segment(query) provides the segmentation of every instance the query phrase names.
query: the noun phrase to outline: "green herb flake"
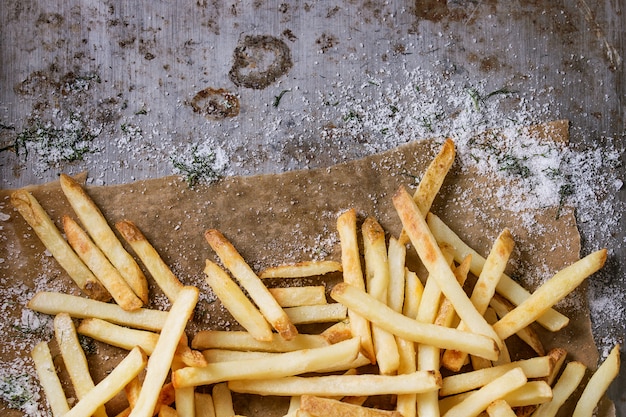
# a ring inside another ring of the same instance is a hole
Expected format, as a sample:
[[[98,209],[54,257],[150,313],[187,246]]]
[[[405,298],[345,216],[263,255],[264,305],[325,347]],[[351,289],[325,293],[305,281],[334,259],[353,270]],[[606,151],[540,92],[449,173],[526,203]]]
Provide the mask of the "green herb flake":
[[[291,89],[284,89],[286,90],[282,90],[277,96],[274,96],[273,107],[278,107],[283,97],[286,93],[291,92]]]
[[[190,155],[186,155],[179,158],[172,158],[172,162],[175,169],[179,171],[184,177],[188,185],[192,187],[201,182],[206,183],[211,183],[219,179],[222,175],[216,165],[216,154],[212,151],[201,151],[196,143],[191,150]]]
[[[31,392],[29,387],[33,385],[32,377],[27,374],[21,374],[17,375],[0,377],[0,396],[7,404],[11,409],[21,409],[34,398],[34,394]]]

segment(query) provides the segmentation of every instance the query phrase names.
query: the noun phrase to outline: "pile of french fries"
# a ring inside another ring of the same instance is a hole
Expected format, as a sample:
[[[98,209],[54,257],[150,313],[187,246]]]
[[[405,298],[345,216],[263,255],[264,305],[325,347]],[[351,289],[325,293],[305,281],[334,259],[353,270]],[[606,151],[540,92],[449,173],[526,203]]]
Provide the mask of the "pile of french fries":
[[[138,228],[130,221],[119,222],[112,227],[85,190],[72,177],[61,175],[61,187],[79,221],[64,216],[62,233],[30,192],[21,189],[13,193],[12,203],[85,296],[40,291],[28,302],[29,309],[54,316],[55,338],[78,401],[71,406],[51,356],[48,340],[40,342],[31,353],[53,417],[107,416],[107,403],[123,391],[129,406],[116,416],[234,417],[233,393],[289,397],[290,404],[285,416],[446,416],[553,416],[586,379],[573,416],[590,416],[619,370],[619,344],[592,373],[580,362],[568,361],[565,349],[546,351],[530,324],[536,322],[555,333],[568,324],[568,318],[552,308],[605,263],[607,250],[598,250],[560,271],[531,294],[504,273],[515,242],[509,229],[502,230],[485,258],[468,246],[429,209],[455,159],[454,143],[448,139],[425,171],[413,196],[402,186],[391,200],[404,228],[393,237],[371,216],[359,221],[356,207],[340,213],[336,223],[341,249],[341,261],[306,261],[255,272],[220,230],[206,230],[205,239],[220,261],[207,260],[204,272],[209,286],[243,331],[200,330],[188,341],[186,330],[199,298],[199,288],[182,284]],[[77,335],[84,335],[129,352],[102,381],[94,382]],[[295,278],[320,276],[329,273],[342,273],[343,281],[333,287],[328,300],[324,286],[288,286],[269,288],[268,278],[279,278],[288,283]],[[148,275],[172,302],[168,312],[149,308]],[[514,335],[534,350],[535,356],[521,360],[511,360],[509,338]],[[420,277],[406,265],[407,250],[416,250],[428,276]],[[324,323],[326,329],[313,335],[299,332],[299,324]],[[471,273],[476,280],[467,292],[465,282]],[[375,398],[388,398],[383,407]],[[146,268],[139,268],[135,255]]]

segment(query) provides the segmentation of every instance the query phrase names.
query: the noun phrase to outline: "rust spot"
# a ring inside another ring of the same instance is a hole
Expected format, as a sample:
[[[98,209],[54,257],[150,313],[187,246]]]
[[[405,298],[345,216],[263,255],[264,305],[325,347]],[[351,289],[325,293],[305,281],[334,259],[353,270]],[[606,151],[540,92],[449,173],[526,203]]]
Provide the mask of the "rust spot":
[[[438,22],[448,15],[449,11],[447,3],[447,0],[416,0],[415,7],[415,13],[418,18],[429,20],[434,22]]]
[[[261,35],[257,36],[245,36],[234,50],[234,63],[229,73],[229,77],[234,84],[248,88],[259,89],[263,89],[270,85],[290,70],[293,65],[290,50],[286,44],[281,40],[275,37],[267,35]]]
[[[206,88],[197,93],[193,98],[191,102],[191,106],[195,112],[202,114],[209,119],[214,120],[220,120],[230,117],[234,117],[239,114],[240,106],[238,98],[227,90],[223,89]]]

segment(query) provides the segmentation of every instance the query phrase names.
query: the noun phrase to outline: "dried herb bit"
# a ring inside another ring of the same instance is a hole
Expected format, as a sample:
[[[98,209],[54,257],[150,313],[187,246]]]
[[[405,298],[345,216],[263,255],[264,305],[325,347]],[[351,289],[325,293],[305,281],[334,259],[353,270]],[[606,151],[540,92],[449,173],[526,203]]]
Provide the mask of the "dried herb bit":
[[[221,169],[218,167],[216,155],[214,151],[200,148],[198,144],[193,146],[189,155],[183,155],[178,158],[172,157],[172,162],[175,169],[179,173],[183,175],[188,185],[192,187],[201,182],[210,184],[222,177]]]
[[[349,121],[354,120],[360,122],[362,121],[362,116],[354,110],[351,109],[344,117],[344,121]]]
[[[0,396],[7,404],[11,409],[20,409],[26,405],[35,398],[29,387],[34,386],[31,375],[25,374],[18,374],[20,375],[9,376],[5,376],[0,379]]]
[[[569,183],[562,184],[559,189],[559,202],[557,210],[556,219],[558,220],[560,217],[561,211],[565,204],[567,198],[575,194],[575,188],[573,184],[568,182]]]
[[[502,95],[510,95],[515,93],[507,88],[501,88],[493,91],[485,95],[481,95],[476,88],[468,88],[467,92],[472,102],[473,106],[476,111],[480,111],[480,105],[485,103],[489,99],[495,96]]]
[[[520,158],[512,155],[507,154],[500,157],[498,162],[500,163],[500,170],[507,172],[512,175],[518,176],[525,179],[531,176],[532,174],[531,170],[525,165],[523,163],[524,158]]]
[[[279,95],[275,96],[274,95],[273,107],[278,107],[280,103],[281,100],[286,93],[291,92],[291,89],[285,89],[280,92]]]

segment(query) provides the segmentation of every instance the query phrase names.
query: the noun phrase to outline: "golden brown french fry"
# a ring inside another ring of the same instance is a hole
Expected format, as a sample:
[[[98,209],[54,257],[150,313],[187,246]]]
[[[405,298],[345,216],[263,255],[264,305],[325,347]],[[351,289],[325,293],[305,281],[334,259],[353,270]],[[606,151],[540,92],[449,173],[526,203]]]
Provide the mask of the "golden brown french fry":
[[[567,351],[562,348],[552,348],[547,354],[551,359],[553,365],[552,370],[546,379],[545,379],[548,385],[552,386],[557,377],[561,373],[562,367],[565,362],[567,358]]]
[[[274,296],[278,303],[282,307],[291,307],[317,305],[327,304],[327,302],[324,285],[317,285],[315,286],[291,287],[283,287],[269,288],[270,293]]]
[[[424,286],[415,272],[411,271],[407,268],[405,268],[405,298],[402,312],[405,316],[412,317],[417,317],[419,307],[424,291]]]
[[[117,230],[134,251],[150,273],[159,287],[172,303],[177,296],[183,285],[163,260],[159,254],[135,224],[128,220],[123,220],[115,224]]]
[[[313,416],[322,417],[330,416],[343,417],[404,417],[398,411],[386,410],[380,410],[372,408],[368,408],[344,402],[338,400],[308,395],[303,395],[301,398],[300,410],[301,409]]]
[[[31,193],[25,190],[18,190],[11,194],[11,203],[33,229],[46,248],[75,283],[86,295],[95,300],[104,301],[110,300],[111,296],[103,286],[73,250],[64,238],[59,230],[39,203]]]
[[[110,262],[82,228],[73,220],[68,216],[64,216],[63,221],[64,229],[68,242],[81,259],[94,274],[111,295],[117,304],[123,309],[129,311],[133,311],[142,307],[143,303],[137,296],[117,270]]]
[[[553,394],[553,399],[540,405],[532,415],[534,417],[554,417],[565,402],[576,389],[584,377],[587,367],[583,364],[573,360],[566,365],[558,381],[554,386],[552,390]]]
[[[212,390],[212,395],[215,413],[215,417],[231,417],[235,416],[233,405],[233,401],[231,393],[226,383],[219,383],[215,384]]]
[[[265,342],[259,341],[253,338],[252,335],[244,331],[231,331],[206,330],[197,332],[192,340],[191,347],[200,350],[215,348],[238,350],[263,351],[268,352],[284,352],[328,346],[329,344],[321,335],[299,334],[289,342],[285,340],[277,334],[274,333],[271,341]]]
[[[195,392],[195,401],[196,417],[216,417],[215,412],[213,401],[211,394],[205,393]]]
[[[269,324],[263,315],[255,305],[249,299],[240,288],[221,267],[209,260],[206,260],[204,272],[206,281],[224,306],[239,323],[243,327],[256,339],[260,341],[268,341],[272,339],[272,330]]]
[[[349,320],[345,320],[334,324],[319,334],[330,344],[333,344],[338,342],[352,338],[353,336]]]
[[[493,402],[488,406],[486,410],[489,417],[517,417],[515,412],[513,410],[505,400],[500,399]]]
[[[274,278],[301,278],[324,275],[333,272],[342,272],[342,264],[339,262],[327,260],[325,261],[304,261],[293,264],[286,264],[268,268],[259,273],[259,278],[263,279]]]
[[[447,298],[445,298],[440,302],[440,307],[434,322],[435,324],[447,327],[453,327],[454,323],[458,325],[458,317],[457,317],[453,306]],[[471,261],[471,255],[468,255],[453,271],[458,283],[463,286],[467,278]]]
[[[164,406],[161,406],[159,411],[158,413],[158,417],[179,417],[179,414],[177,410],[167,405],[162,405]]]
[[[266,319],[279,334],[288,341],[298,334],[296,327],[292,324],[287,315],[273,297],[265,285],[253,271],[233,246],[220,231],[213,229],[205,231],[205,237],[208,243],[217,254],[227,269],[230,270],[235,278],[248,293]]]
[[[119,240],[115,235],[101,211],[79,183],[66,174],[60,174],[61,187],[70,204],[93,240],[125,279],[138,297],[146,304],[148,303],[148,286],[146,278],[134,259],[124,248]]]
[[[152,415],[154,416],[158,414],[160,410],[163,405],[171,406],[175,401],[175,391],[172,383],[166,383],[162,388],[160,392],[158,400]],[[127,408],[118,414],[116,417],[128,417],[130,414],[135,404],[140,392],[141,388],[141,384],[137,378],[136,378],[131,381],[131,383],[126,385],[125,390],[131,384],[135,384],[135,380],[138,385],[131,388],[133,390],[132,394],[133,398],[131,403],[131,398],[129,398],[129,402],[132,406]]]
[[[196,412],[195,407],[195,397],[194,393],[195,391],[194,387],[187,387],[185,388],[175,388],[175,406],[177,417],[195,417]],[[180,358],[175,356],[172,361],[172,365],[171,367],[172,371],[185,367],[185,365]]]
[[[33,349],[31,354],[40,383],[54,417],[60,417],[65,415],[70,409],[60,380],[56,372],[55,367],[48,344],[45,342],[39,342]]]
[[[580,397],[573,412],[572,417],[583,417],[592,416],[593,412],[600,400],[619,373],[620,365],[620,345],[616,344],[609,354],[591,376]]]
[[[536,331],[531,326],[527,326],[516,332],[516,335],[529,346],[534,350],[537,355],[542,356],[546,354],[543,344]],[[495,294],[490,302],[490,306],[493,308],[500,319],[510,312],[514,307],[511,303],[499,294]]]
[[[339,303],[327,303],[329,304],[292,307],[283,308],[286,314],[294,325],[303,324],[318,323],[339,322],[347,319],[347,308]]]

